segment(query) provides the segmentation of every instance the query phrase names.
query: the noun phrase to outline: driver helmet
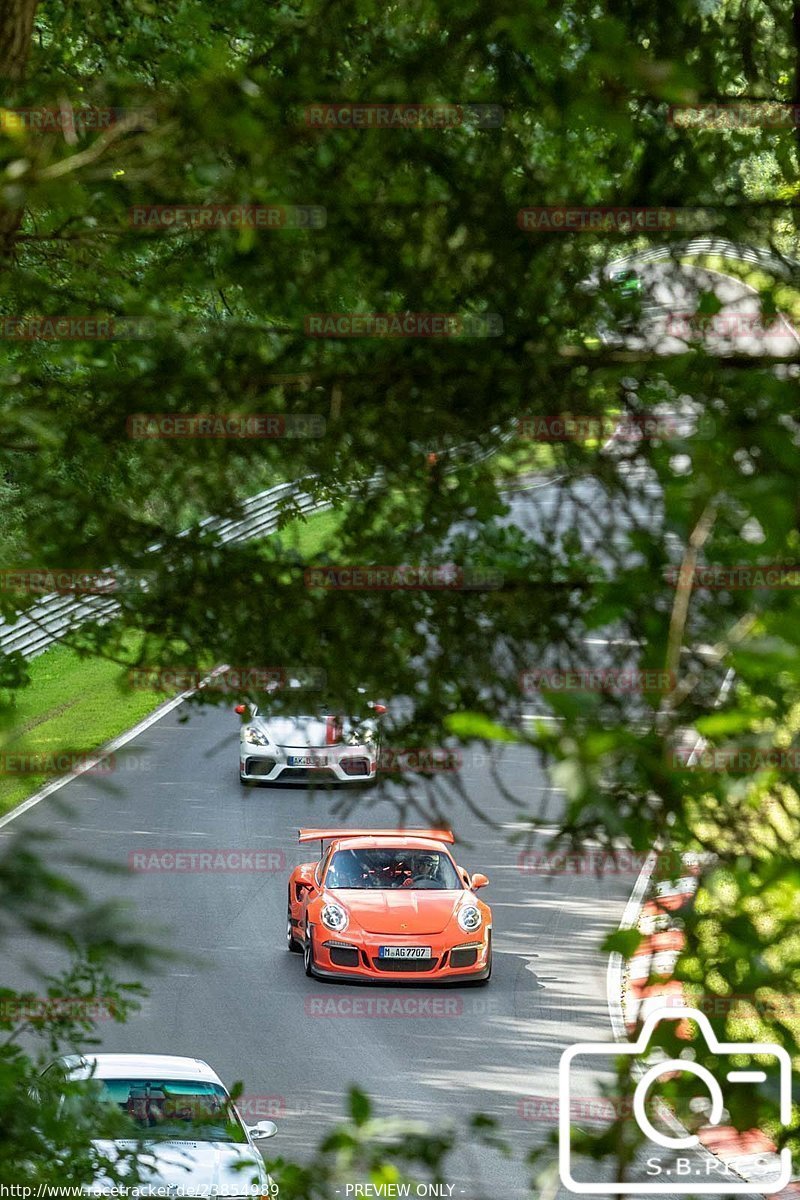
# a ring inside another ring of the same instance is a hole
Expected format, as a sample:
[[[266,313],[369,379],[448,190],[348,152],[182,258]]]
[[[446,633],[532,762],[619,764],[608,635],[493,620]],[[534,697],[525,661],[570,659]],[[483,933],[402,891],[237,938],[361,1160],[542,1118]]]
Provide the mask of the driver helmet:
[[[146,1087],[131,1087],[126,1103],[126,1113],[135,1121],[144,1124],[148,1123],[148,1096]]]
[[[151,1125],[156,1125],[162,1122],[167,1118],[166,1103],[167,1099],[166,1094],[162,1089],[150,1089],[147,1101],[147,1112]]]
[[[439,855],[435,853],[426,853],[418,854],[414,874],[418,877],[429,879],[434,879],[438,876],[439,862]]]

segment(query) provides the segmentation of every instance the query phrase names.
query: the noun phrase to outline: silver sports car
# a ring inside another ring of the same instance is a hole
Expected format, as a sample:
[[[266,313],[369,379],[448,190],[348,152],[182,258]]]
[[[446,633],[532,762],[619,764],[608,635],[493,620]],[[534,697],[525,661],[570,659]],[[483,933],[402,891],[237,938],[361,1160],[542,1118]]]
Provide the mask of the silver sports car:
[[[380,734],[377,718],[386,712],[386,705],[368,701],[369,715],[358,717],[341,715],[322,707],[314,714],[270,715],[269,709],[252,703],[236,705],[235,711],[245,718],[240,734],[240,782],[246,786],[256,782],[285,784],[330,781],[345,783],[368,783],[375,780],[378,766]]]
[[[142,1176],[140,1196],[169,1196],[195,1197],[224,1196],[232,1200],[252,1200],[277,1194],[256,1145],[278,1131],[273,1121],[261,1121],[253,1127],[246,1127],[219,1078],[206,1062],[194,1058],[155,1054],[101,1053],[89,1056],[67,1055],[53,1062],[42,1075],[58,1087],[61,1081],[93,1079],[100,1096],[127,1116],[131,1131],[120,1140],[97,1139],[94,1144],[110,1164],[119,1161],[137,1145],[132,1139],[137,1133],[140,1140],[138,1166]],[[103,1175],[84,1187],[84,1195],[98,1197],[127,1194],[128,1189],[113,1186],[113,1180]],[[136,1187],[129,1189],[130,1195],[136,1195]]]

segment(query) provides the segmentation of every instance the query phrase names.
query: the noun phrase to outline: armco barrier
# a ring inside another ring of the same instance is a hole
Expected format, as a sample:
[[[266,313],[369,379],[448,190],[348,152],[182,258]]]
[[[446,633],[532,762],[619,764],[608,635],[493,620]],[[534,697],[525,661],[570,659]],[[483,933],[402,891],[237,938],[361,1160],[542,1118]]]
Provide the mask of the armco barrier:
[[[26,658],[35,657],[84,622],[111,619],[119,610],[118,602],[107,597],[82,595],[78,597],[55,593],[45,596],[11,623],[0,621],[0,654],[20,653]],[[219,544],[243,542],[275,532],[283,515],[318,513],[332,508],[332,501],[316,499],[295,482],[288,482],[263,491],[243,501],[241,505],[242,515],[233,518],[207,517],[190,530],[182,531],[177,537],[184,537],[196,530],[214,534]],[[491,457],[493,450],[482,450],[468,443],[452,449],[453,456],[467,452],[472,463]],[[513,432],[495,428],[494,432],[505,442],[513,438]],[[381,481],[378,474],[365,481],[370,487]],[[459,464],[454,462],[444,469],[449,472],[459,469]],[[149,550],[154,555],[161,547],[155,543]]]
[[[83,594],[79,596],[54,593],[45,596],[25,611],[13,624],[0,621],[0,653],[7,654],[17,652],[28,658],[34,657],[84,622],[111,619],[119,609],[119,602],[108,597]],[[331,507],[330,502],[316,499],[294,483],[286,483],[261,492],[243,502],[241,516],[234,518],[209,517],[200,522],[196,528],[215,535],[220,544],[243,542],[276,531],[283,511],[306,513],[322,511]],[[150,547],[150,553],[156,553],[160,547],[156,545]],[[184,531],[178,536],[185,536],[191,531]]]
[[[603,270],[606,275],[625,267],[641,263],[662,261],[672,259],[677,261],[689,255],[719,255],[725,258],[736,259],[785,277],[800,275],[800,262],[786,256],[779,255],[769,250],[743,246],[721,238],[706,237],[656,247],[619,258],[607,264]]]

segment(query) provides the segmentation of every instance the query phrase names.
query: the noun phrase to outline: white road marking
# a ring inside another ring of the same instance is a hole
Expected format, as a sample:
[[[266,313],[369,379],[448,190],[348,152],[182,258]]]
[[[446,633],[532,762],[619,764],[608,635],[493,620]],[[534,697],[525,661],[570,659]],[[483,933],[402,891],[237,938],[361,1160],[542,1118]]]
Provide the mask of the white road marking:
[[[0,829],[37,805],[42,801],[77,778],[93,769],[96,764],[137,737],[177,708],[194,692],[189,690],[166,702],[140,722],[100,748],[86,763],[68,775],[63,776],[50,782],[12,811],[0,819]]]
[[[626,1039],[626,1026],[621,1004],[622,988],[622,977],[624,960],[621,954],[615,952],[609,956],[607,972],[607,998],[610,1020],[615,1040],[620,1041]],[[627,904],[618,928],[622,930],[631,929],[636,925],[641,909],[644,896],[657,862],[657,852],[651,851],[642,868]]]

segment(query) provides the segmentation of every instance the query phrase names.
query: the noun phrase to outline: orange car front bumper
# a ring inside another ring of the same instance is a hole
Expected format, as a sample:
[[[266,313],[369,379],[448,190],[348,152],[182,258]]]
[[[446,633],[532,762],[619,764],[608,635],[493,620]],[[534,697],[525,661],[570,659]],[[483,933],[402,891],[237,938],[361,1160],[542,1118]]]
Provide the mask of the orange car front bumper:
[[[485,925],[472,935],[459,929],[456,937],[451,929],[442,934],[404,936],[375,934],[349,929],[342,933],[332,933],[319,924],[311,928],[313,971],[320,978],[347,979],[386,984],[394,982],[457,982],[461,980],[480,980],[488,977],[491,961],[491,926]],[[383,948],[425,947],[430,952],[423,957],[413,958],[392,957],[381,953]]]

